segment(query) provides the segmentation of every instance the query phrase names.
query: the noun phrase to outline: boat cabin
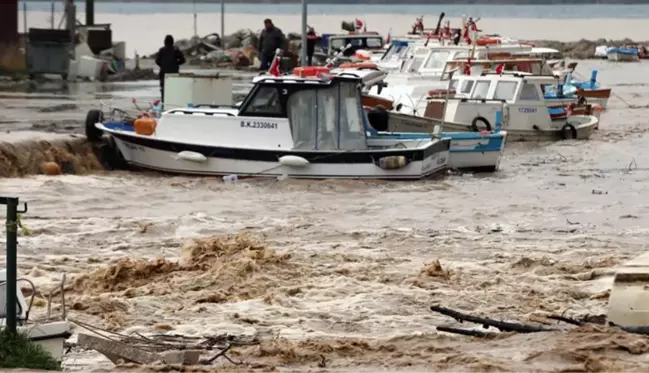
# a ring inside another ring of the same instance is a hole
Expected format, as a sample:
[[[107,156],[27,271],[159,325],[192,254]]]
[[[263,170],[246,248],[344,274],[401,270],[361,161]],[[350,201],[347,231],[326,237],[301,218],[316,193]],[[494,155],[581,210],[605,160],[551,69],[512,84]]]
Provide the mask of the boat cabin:
[[[323,38],[323,43],[322,48],[324,53],[328,56],[333,56],[337,51],[342,49],[349,45],[351,46],[343,51],[343,56],[348,57],[353,56],[357,50],[366,50],[372,52],[383,52],[384,44],[384,40],[382,36],[377,33],[365,32],[367,33],[354,33],[339,35],[331,35],[326,38]]]
[[[407,55],[403,58],[400,58],[401,64],[395,67],[395,71],[409,79],[419,80],[434,77],[438,77],[443,75],[447,63],[454,61],[466,61],[473,53],[473,59],[489,59],[490,55],[506,53],[510,55],[517,52],[531,51],[531,47],[523,45],[495,45],[479,46],[473,51],[471,45],[439,45],[431,46],[415,45],[407,51]]]
[[[334,151],[363,150],[368,148],[366,141],[366,118],[363,110],[361,96],[361,79],[351,75],[343,76],[327,75],[327,69],[320,67],[305,67],[296,75],[277,76],[266,75],[253,78],[254,87],[238,107],[201,107],[173,109],[164,113],[156,128],[156,135],[162,138],[182,138],[197,144],[218,141],[220,146],[240,148],[261,149],[297,149],[311,151]]]
[[[450,86],[458,92],[455,96],[447,99],[438,99],[430,100],[426,109],[425,116],[436,118],[444,117],[444,121],[459,123],[472,123],[478,118],[488,121],[493,118],[496,111],[503,111],[503,129],[530,130],[534,128],[547,128],[551,118],[544,97],[544,93],[547,86],[559,84],[559,78],[552,76],[535,75],[516,73],[484,73],[478,76],[464,76],[454,79],[455,85]]]

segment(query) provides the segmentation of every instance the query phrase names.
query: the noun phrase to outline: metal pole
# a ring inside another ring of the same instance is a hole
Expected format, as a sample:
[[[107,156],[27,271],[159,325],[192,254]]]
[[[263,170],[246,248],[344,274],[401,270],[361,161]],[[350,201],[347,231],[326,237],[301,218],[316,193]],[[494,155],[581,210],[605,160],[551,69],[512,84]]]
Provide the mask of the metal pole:
[[[223,49],[224,45],[224,41],[225,33],[224,29],[225,19],[225,0],[221,0],[221,33],[220,35],[222,44],[221,46]]]
[[[86,26],[90,26],[94,25],[94,15],[95,11],[94,10],[95,0],[86,0],[86,7],[85,11],[86,19]]]
[[[0,204],[6,204],[7,208],[6,227],[6,305],[6,326],[9,331],[15,333],[17,324],[16,315],[17,317],[17,311],[16,307],[17,301],[17,235],[18,221],[17,216],[18,198],[12,197],[0,197]]]
[[[54,29],[54,25],[55,19],[54,21],[55,15],[55,5],[54,0],[52,0],[51,5],[51,29]]]
[[[194,21],[193,25],[194,31],[194,36],[197,37],[197,19],[196,4],[196,0],[194,0],[193,3],[193,17]]]
[[[307,30],[307,0],[301,0],[302,8],[302,24],[301,53],[301,66],[306,66],[307,62],[307,34],[306,36]]]
[[[25,0],[23,3],[23,21],[24,25],[23,30],[24,34],[26,34],[28,33],[27,22],[27,4]]]

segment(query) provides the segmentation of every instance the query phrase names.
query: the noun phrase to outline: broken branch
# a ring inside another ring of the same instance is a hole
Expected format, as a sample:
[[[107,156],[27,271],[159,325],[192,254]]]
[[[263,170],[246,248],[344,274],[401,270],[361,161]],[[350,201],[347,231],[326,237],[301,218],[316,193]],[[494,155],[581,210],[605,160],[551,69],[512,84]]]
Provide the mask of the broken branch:
[[[540,332],[555,331],[558,329],[550,329],[533,325],[529,325],[517,323],[505,322],[487,318],[473,316],[466,314],[444,307],[433,305],[429,307],[433,312],[437,312],[455,319],[460,322],[466,321],[482,325],[486,328],[490,327],[494,327],[504,332],[512,332],[527,333]]]

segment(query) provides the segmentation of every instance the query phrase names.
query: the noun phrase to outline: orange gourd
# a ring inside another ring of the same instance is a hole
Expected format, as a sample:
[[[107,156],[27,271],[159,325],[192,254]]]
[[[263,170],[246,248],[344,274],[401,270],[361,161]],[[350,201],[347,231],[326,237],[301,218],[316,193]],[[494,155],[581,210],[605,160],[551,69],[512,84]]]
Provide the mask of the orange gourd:
[[[143,116],[135,120],[134,125],[135,133],[148,136],[154,134],[157,123],[154,119],[151,118],[147,115],[143,115]]]

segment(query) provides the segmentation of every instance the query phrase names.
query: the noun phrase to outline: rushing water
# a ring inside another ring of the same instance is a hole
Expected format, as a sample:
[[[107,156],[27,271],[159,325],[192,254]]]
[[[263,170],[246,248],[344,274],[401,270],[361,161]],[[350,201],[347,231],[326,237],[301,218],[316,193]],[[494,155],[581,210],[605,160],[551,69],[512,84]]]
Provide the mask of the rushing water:
[[[115,172],[0,179],[1,194],[20,196],[30,207],[22,222],[31,232],[19,238],[19,273],[35,281],[42,294],[55,287],[64,272],[72,279],[66,293],[70,317],[115,331],[148,333],[169,330],[175,334],[200,335],[223,333],[260,334],[262,347],[240,349],[239,358],[263,371],[275,367],[299,371],[325,365],[328,369],[354,371],[360,368],[421,371],[640,371],[646,364],[647,341],[642,337],[586,328],[565,332],[507,335],[490,340],[437,333],[435,325],[460,325],[427,309],[433,303],[503,319],[532,323],[549,314],[583,315],[604,313],[614,266],[645,251],[649,234],[649,163],[647,128],[649,88],[635,78],[649,75],[649,65],[583,61],[577,70],[586,76],[589,68],[598,67],[602,84],[615,90],[598,131],[591,140],[533,144],[508,144],[501,171],[491,175],[450,175],[440,180],[416,182],[306,181],[241,181],[226,185],[218,178],[171,177],[154,174]],[[41,116],[37,109],[55,104],[56,100],[2,99],[3,130],[27,127],[23,119]],[[57,119],[79,120],[96,99],[83,88],[69,95],[79,108],[57,114]],[[91,352],[75,353],[65,361],[68,368],[111,367],[108,361]],[[33,317],[41,317],[45,312],[43,296],[38,296]],[[81,131],[78,124],[72,128],[57,131]],[[144,261],[156,258],[166,258],[153,264]],[[190,239],[214,236],[197,243]],[[55,296],[55,314],[61,304]]]

